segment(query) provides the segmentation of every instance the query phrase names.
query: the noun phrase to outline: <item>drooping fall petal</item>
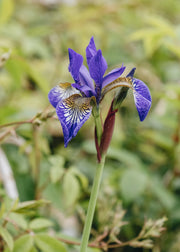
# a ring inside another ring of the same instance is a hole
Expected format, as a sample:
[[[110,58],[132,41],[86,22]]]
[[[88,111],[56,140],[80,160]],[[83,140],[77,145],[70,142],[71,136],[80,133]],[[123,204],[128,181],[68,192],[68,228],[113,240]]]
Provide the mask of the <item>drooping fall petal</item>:
[[[90,104],[91,98],[82,97],[81,95],[75,94],[64,100],[58,103],[58,104],[56,108],[56,112],[61,123],[63,131],[64,137],[64,143],[66,148],[68,144],[71,139],[76,136],[76,135],[79,130],[89,117],[91,114],[92,108]]]
[[[138,79],[133,78],[134,98],[135,104],[139,115],[140,121],[143,121],[146,117],[150,109],[152,101],[149,89],[148,88],[145,84],[145,83]]]
[[[57,104],[61,101],[65,99],[74,94],[76,94],[81,93],[78,90],[71,86],[71,84],[66,82],[67,83],[61,83],[57,85],[53,88],[50,91],[48,95],[49,100],[53,107],[54,106],[56,109]]]

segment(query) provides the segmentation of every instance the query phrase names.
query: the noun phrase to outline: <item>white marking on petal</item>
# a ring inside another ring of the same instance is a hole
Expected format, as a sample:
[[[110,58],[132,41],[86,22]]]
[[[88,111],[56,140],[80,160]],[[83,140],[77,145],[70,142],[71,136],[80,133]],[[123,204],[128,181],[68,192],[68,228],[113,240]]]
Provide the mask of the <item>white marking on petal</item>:
[[[72,95],[76,94],[80,94],[80,92],[78,90],[71,86],[71,83],[61,83],[59,84],[50,90],[49,94],[48,95],[49,100],[51,104],[55,107],[56,107],[59,102],[71,96]]]
[[[68,142],[73,138],[71,137],[75,137],[77,133],[82,126],[89,117],[91,113],[92,109],[92,107],[90,104],[91,98],[83,97],[78,94],[75,94],[57,104],[56,110],[57,114],[62,126],[64,135],[65,142],[65,146],[67,146]]]

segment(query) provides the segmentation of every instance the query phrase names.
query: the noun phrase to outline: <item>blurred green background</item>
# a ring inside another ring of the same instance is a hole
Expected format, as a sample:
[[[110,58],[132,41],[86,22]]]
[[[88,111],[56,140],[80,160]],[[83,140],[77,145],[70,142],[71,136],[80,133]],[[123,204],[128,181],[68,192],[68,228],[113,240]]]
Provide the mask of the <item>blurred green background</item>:
[[[92,35],[98,48],[101,48],[106,59],[110,70],[123,64],[129,68],[136,67],[136,77],[144,81],[151,91],[153,101],[151,110],[144,122],[140,122],[134,103],[132,93],[129,92],[116,117],[116,124],[111,146],[108,153],[94,226],[96,231],[93,235],[102,233],[105,227],[112,224],[112,219],[119,210],[114,204],[119,204],[126,212],[123,221],[129,221],[127,225],[120,230],[118,235],[119,239],[125,241],[136,236],[143,225],[145,219],[157,219],[165,216],[169,219],[166,223],[167,230],[161,237],[154,240],[156,246],[151,250],[131,247],[107,251],[169,251],[180,252],[180,94],[180,0],[174,0],[115,0],[108,1],[98,0],[80,1],[36,0],[0,0],[0,124],[28,120],[40,113],[35,124],[25,124],[0,128],[0,138],[1,146],[11,165],[21,201],[45,198],[53,203],[38,214],[47,217],[55,222],[55,230],[78,236],[82,231],[82,222],[83,216],[82,209],[86,209],[93,177],[96,165],[95,149],[93,140],[94,130],[93,119],[88,120],[77,135],[69,145],[67,149],[64,148],[62,129],[55,115],[48,118],[47,114],[54,110],[48,101],[47,95],[50,89],[59,82],[73,81],[68,70],[68,54],[67,49],[71,48],[85,56],[85,49]],[[113,94],[109,94],[101,105],[105,116]],[[73,219],[70,227],[63,220],[67,218]],[[106,213],[103,220],[101,215],[102,212]],[[1,195],[4,188],[1,182]]]

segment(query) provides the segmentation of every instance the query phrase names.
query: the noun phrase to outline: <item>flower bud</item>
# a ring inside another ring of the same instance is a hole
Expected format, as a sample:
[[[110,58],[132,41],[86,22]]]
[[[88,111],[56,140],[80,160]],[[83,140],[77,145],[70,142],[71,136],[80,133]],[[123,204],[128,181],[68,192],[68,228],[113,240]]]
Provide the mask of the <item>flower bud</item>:
[[[119,110],[117,109],[113,110],[113,104],[114,100],[113,100],[110,107],[109,111],[104,124],[103,132],[100,145],[100,154],[103,155],[101,154],[106,154],[107,151],[110,143],[111,141],[112,136],[114,128],[115,120],[115,113]]]

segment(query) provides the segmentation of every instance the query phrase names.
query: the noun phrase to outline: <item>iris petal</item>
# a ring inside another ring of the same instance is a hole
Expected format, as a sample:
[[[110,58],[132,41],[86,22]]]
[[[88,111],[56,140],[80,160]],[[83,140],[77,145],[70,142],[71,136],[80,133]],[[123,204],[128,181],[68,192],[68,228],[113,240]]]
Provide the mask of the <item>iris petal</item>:
[[[112,82],[118,78],[124,71],[126,67],[122,66],[123,67],[114,69],[106,75],[103,79],[102,88],[106,86],[108,84]]]
[[[90,40],[90,41],[86,49],[86,53],[87,63],[89,66],[90,61],[92,58],[96,53],[97,52],[96,47],[93,36]]]
[[[85,94],[86,98],[87,97],[95,96],[95,92],[93,92],[93,91],[90,87],[86,85],[82,85],[78,83],[73,83],[72,86],[78,90],[83,94]]]
[[[79,130],[89,117],[91,114],[92,108],[90,104],[91,98],[82,97],[81,95],[75,94],[64,100],[58,103],[56,110],[57,114],[62,126],[64,136],[64,140],[65,146],[66,147],[71,139],[76,136],[76,135]]]
[[[89,86],[92,90],[94,90],[94,86],[93,81],[90,75],[88,70],[87,69],[84,65],[82,65],[79,72],[80,83],[85,86]]]
[[[80,82],[79,81],[79,70],[83,63],[83,57],[79,54],[77,53],[73,50],[69,48],[68,50],[69,52],[69,62],[70,60],[69,67],[69,71],[71,74],[76,83]]]
[[[133,78],[134,97],[136,107],[139,115],[140,121],[143,121],[146,117],[148,113],[151,106],[152,99],[151,98],[150,92],[147,86],[141,80]]]
[[[74,94],[78,94],[80,92],[77,90],[73,87],[72,87],[70,83],[61,83],[55,86],[55,87],[51,89],[48,95],[49,100],[53,107],[54,105],[55,109],[57,105],[61,100],[63,100]]]
[[[93,56],[89,64],[89,69],[91,77],[93,78],[96,84],[96,87],[100,88],[101,91],[102,86],[101,88],[103,77],[103,76],[107,68],[107,64],[105,59],[102,55],[102,54],[101,50],[98,50],[94,57]]]

